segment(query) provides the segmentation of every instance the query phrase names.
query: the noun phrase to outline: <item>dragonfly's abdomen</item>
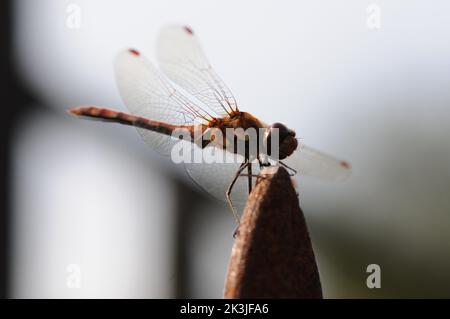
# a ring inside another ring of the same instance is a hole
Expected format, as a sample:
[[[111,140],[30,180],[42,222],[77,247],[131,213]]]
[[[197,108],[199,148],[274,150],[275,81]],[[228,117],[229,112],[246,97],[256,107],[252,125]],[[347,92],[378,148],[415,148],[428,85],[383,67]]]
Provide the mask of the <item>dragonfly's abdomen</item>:
[[[119,123],[121,124],[134,126],[152,131],[166,135],[172,135],[175,129],[184,128],[188,129],[189,131],[193,130],[191,126],[187,126],[183,127],[163,122],[156,121],[126,113],[115,111],[110,109],[89,106],[85,107],[72,108],[69,111],[72,115],[83,116],[96,120]]]

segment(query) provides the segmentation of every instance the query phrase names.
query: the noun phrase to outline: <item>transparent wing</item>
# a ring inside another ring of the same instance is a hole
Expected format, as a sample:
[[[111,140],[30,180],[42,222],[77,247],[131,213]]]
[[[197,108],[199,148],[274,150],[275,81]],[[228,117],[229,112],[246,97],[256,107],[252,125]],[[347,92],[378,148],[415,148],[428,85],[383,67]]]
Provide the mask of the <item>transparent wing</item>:
[[[206,163],[185,163],[185,168],[188,174],[195,183],[203,190],[219,200],[226,201],[226,191],[234,178],[241,164],[245,160],[242,156],[233,154],[235,161],[228,163],[214,163],[210,164]],[[233,204],[238,205],[245,204],[248,196],[248,176],[240,176],[232,188],[231,197]],[[204,152],[214,152],[221,159],[225,151],[216,147],[211,147],[209,146],[204,149]],[[259,164],[253,162],[252,169],[252,174],[256,175],[260,173]],[[247,168],[241,173],[243,174],[247,174]],[[252,178],[253,185],[256,179]]]
[[[298,176],[303,175],[309,175],[335,181],[342,181],[349,177],[351,171],[348,163],[334,158],[311,148],[301,143],[297,150],[289,157],[282,162],[294,169],[297,170]],[[190,176],[200,187],[213,196],[221,200],[226,200],[225,194],[230,184],[244,159],[236,155],[238,159],[233,163],[196,164],[186,163],[185,168]],[[240,176],[232,190],[231,197],[234,204],[244,204],[248,196],[248,183],[247,176]],[[260,171],[258,162],[252,164],[252,174],[258,175]],[[224,152],[220,149],[214,148],[214,152]],[[247,174],[246,169],[242,174]],[[254,185],[256,179],[252,179]],[[272,165],[278,164],[273,161]]]
[[[297,150],[289,157],[281,162],[284,163],[297,171],[298,175],[309,175],[335,181],[342,181],[349,177],[351,171],[348,163],[334,158],[311,148],[301,143]],[[214,197],[222,200],[226,200],[226,192],[241,164],[244,160],[243,156],[232,154],[236,157],[233,163],[217,163],[209,164],[204,162],[200,164],[192,163],[185,163],[185,168],[189,175],[196,183],[201,188]],[[237,181],[232,190],[231,197],[234,204],[244,204],[248,196],[248,181],[247,176],[240,176]],[[214,152],[219,158],[223,158],[223,149],[211,146],[201,151],[204,152]],[[258,175],[260,171],[259,163],[254,162],[252,166],[252,175]],[[247,175],[247,169],[242,173]],[[252,179],[254,185],[256,179]],[[276,161],[271,164],[276,165]]]
[[[174,88],[152,64],[135,50],[120,52],[115,61],[116,80],[122,98],[131,113],[150,119],[177,125],[185,125],[203,123],[211,119],[209,113],[197,105],[193,103]],[[225,200],[225,194],[243,159],[237,157],[234,163],[185,163],[186,170],[191,178],[203,189],[214,197]],[[169,155],[174,144],[180,142],[165,135],[138,128],[139,132],[147,144],[164,154]],[[236,204],[245,202],[248,192],[248,182],[246,177],[240,177],[232,191],[233,200]],[[191,151],[225,153],[222,149],[216,147],[212,144],[203,150],[191,143]]]
[[[142,56],[135,50],[130,49],[119,53],[115,60],[115,69],[116,81],[123,101],[131,113],[154,120],[176,125],[183,125],[196,124],[210,120],[213,117],[200,107],[193,103],[174,88],[169,82],[146,58]],[[145,141],[150,146],[165,155],[170,154],[170,150],[172,146],[177,140],[162,134],[156,133],[148,130],[136,128]]]
[[[189,27],[177,26],[170,26],[162,29],[157,44],[157,56],[161,70],[172,80],[186,90],[211,110],[221,116],[225,116],[237,110],[236,100],[229,89],[216,73],[209,62],[204,53],[197,38],[193,32]]]
[[[296,170],[298,174],[320,177],[326,179],[339,181],[344,180],[349,177],[351,170],[348,163],[313,149],[305,145],[300,143],[296,151],[290,156],[284,160],[282,162]]]

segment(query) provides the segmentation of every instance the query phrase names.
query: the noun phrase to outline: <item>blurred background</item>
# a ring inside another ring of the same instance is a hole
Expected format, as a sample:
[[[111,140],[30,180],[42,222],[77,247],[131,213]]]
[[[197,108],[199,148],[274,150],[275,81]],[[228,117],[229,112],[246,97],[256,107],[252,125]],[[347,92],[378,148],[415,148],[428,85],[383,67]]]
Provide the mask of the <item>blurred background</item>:
[[[112,62],[116,53],[131,46],[154,60],[156,39],[160,28],[168,24],[188,24],[194,29],[214,67],[232,90],[242,108],[269,122],[282,122],[292,128],[309,145],[350,161],[354,173],[345,183],[331,183],[305,177],[297,177],[300,200],[309,227],[326,298],[351,298],[450,297],[450,37],[449,1],[402,0],[396,1],[241,1],[155,0],[105,1],[16,0],[2,2],[2,76],[5,82],[2,103],[3,179],[1,231],[1,295],[14,298],[221,298],[233,239],[234,221],[226,205],[205,195],[195,187],[181,168],[148,148],[133,128],[74,119],[66,114],[67,107],[90,103],[125,110],[114,81]],[[381,268],[381,289],[367,289],[367,265],[378,264]]]

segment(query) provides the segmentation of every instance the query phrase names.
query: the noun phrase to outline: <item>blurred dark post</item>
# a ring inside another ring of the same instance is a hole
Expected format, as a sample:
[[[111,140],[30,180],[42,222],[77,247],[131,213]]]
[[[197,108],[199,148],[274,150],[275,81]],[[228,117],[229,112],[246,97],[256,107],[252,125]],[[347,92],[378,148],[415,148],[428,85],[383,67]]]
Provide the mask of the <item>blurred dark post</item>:
[[[7,0],[2,0],[0,4],[0,79],[1,117],[0,115],[1,139],[0,143],[2,148],[1,157],[1,196],[0,200],[1,204],[0,219],[0,297],[3,298],[7,297],[10,274],[9,267],[10,219],[11,173],[11,138],[13,134],[15,125],[20,117],[26,110],[26,106],[30,104],[31,100],[30,95],[25,92],[20,86],[14,73],[12,26],[13,8],[13,1]]]
[[[189,249],[193,244],[192,238],[194,237],[192,232],[196,231],[195,220],[199,220],[195,215],[199,214],[199,208],[208,198],[196,191],[191,187],[180,181],[175,179],[174,181],[176,189],[176,197],[173,199],[176,200],[175,215],[176,213],[175,234],[174,247],[172,248],[175,252],[175,272],[174,276],[175,286],[175,298],[181,299],[189,297],[192,292],[190,279],[190,275],[193,271],[191,267]]]
[[[288,172],[282,167],[271,167],[262,171],[257,179],[256,185],[247,202],[236,239],[233,247],[225,287],[224,298],[322,298],[322,290],[317,266],[306,224],[305,219],[299,205],[299,201]]]
[[[9,147],[8,128],[9,128],[7,116],[0,116],[1,122],[1,139],[0,143],[2,148],[1,165],[2,174],[1,185],[1,197],[0,201],[2,206],[0,216],[0,298],[6,298],[6,293],[7,279],[8,275],[7,270],[7,263],[8,215],[8,195],[7,191],[8,175],[8,151]],[[10,62],[9,56],[10,48],[10,19],[11,13],[9,1],[0,1],[0,26],[1,30],[0,37],[0,46],[3,50],[0,50],[0,85],[2,89],[0,89],[1,99],[2,103],[1,107],[2,113],[7,106],[10,99],[10,66],[8,65]]]

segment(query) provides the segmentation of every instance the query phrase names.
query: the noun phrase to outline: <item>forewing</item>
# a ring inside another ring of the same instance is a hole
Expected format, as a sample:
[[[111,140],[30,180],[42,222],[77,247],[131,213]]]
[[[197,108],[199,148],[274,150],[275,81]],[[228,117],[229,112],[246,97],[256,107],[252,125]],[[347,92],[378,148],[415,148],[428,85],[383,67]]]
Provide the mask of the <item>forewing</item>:
[[[184,26],[168,26],[161,30],[157,44],[157,57],[161,70],[173,81],[182,87],[186,90],[213,112],[219,116],[225,116],[237,110],[237,106],[236,101],[230,90],[214,70],[205,55],[195,34],[189,27]]]
[[[123,101],[131,113],[154,120],[177,125],[184,125],[195,124],[212,118],[209,115],[175,89],[163,75],[144,57],[138,52],[134,50],[128,50],[119,53],[115,60],[115,69],[116,81]],[[171,147],[176,140],[164,135],[147,130],[138,128],[138,131],[146,142],[153,148],[166,155],[170,154]]]

